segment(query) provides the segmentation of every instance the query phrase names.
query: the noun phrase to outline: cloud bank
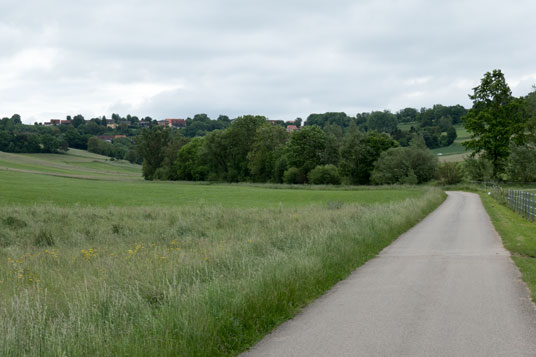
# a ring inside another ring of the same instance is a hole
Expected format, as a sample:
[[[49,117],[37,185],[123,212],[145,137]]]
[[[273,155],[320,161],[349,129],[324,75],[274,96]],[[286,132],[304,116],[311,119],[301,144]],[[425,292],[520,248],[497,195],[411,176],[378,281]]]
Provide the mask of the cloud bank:
[[[536,81],[536,47],[531,45],[535,32],[532,16],[536,11],[536,3],[529,1],[451,1],[447,2],[418,0],[352,1],[244,1],[240,0],[160,1],[16,1],[7,0],[0,5],[0,117],[20,113],[26,123],[81,113],[87,117],[129,113],[157,118],[192,116],[197,113],[206,113],[213,118],[222,113],[232,117],[245,114],[262,114],[274,119],[291,120],[315,112],[344,111],[351,115],[364,111],[429,106],[437,103],[471,105],[467,96],[486,71],[498,68],[502,69],[515,95],[526,95]]]

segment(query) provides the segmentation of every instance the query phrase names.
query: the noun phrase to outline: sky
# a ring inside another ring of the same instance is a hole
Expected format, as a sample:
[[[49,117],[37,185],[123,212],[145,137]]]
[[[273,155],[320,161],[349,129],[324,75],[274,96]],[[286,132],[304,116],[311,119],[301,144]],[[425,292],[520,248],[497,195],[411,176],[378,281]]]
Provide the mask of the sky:
[[[536,1],[520,1],[357,0],[275,0],[117,1],[1,0],[0,9],[0,117],[19,113],[25,123],[42,122],[71,115],[81,114],[88,118],[111,114],[149,116],[155,119],[192,117],[199,112],[214,118],[221,114],[231,117],[248,114],[264,115],[272,119],[289,120],[315,113],[343,111],[352,116],[360,112],[386,109],[395,112],[406,107],[430,107],[435,104],[472,106],[468,96],[486,72],[501,68],[515,96],[528,95],[536,81],[536,27],[534,21]]]

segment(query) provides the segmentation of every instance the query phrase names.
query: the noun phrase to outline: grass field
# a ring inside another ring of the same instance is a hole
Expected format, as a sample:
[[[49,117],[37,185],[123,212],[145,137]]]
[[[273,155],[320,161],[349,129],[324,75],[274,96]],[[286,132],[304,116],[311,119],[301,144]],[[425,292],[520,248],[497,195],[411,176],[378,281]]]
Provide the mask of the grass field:
[[[458,135],[455,141],[450,146],[446,147],[439,148],[431,150],[434,154],[438,155],[440,161],[445,162],[457,162],[465,160],[463,159],[470,153],[466,149],[461,143],[471,138],[468,131],[463,127],[463,124],[458,124],[453,127],[455,127]]]
[[[0,355],[203,355],[234,355],[244,350],[370,258],[431,211],[445,198],[440,189],[403,187],[381,188],[335,188],[321,187],[302,189],[280,186],[229,185],[146,182],[137,178],[139,167],[108,161],[77,152],[58,156],[20,155],[20,163],[35,166],[30,170],[0,170],[0,351]],[[4,160],[16,164],[18,159],[10,157]],[[74,172],[83,174],[84,178],[75,178]]]
[[[74,149],[70,149],[66,154],[17,154],[0,152],[0,169],[4,170],[9,169],[13,171],[31,173],[45,173],[49,175],[84,178],[107,180],[141,180],[141,169],[139,165],[135,165],[124,161],[112,161],[107,157],[90,153],[86,151]]]

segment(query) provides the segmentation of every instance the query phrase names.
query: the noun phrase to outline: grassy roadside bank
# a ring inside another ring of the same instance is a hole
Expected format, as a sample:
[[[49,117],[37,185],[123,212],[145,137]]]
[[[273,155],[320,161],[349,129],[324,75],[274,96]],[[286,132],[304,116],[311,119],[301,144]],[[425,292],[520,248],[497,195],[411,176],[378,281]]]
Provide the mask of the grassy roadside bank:
[[[533,301],[536,302],[536,225],[530,222],[489,196],[485,193],[479,192],[485,208],[488,213],[495,228],[502,238],[505,248],[511,252],[513,260],[522,274],[522,278],[529,287]]]
[[[437,188],[427,188],[423,195],[394,202],[368,203],[314,203],[298,207],[249,208],[214,205],[167,207],[66,207],[49,203],[30,206],[16,204],[0,206],[0,346],[0,355],[234,355],[243,351],[376,254],[433,210],[444,200],[445,194]]]

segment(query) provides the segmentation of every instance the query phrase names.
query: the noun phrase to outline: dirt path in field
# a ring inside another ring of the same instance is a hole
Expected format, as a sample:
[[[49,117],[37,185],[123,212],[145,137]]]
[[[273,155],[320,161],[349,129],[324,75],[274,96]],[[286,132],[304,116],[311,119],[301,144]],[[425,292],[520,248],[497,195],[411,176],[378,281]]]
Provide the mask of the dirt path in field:
[[[448,192],[449,197],[437,210],[370,261],[305,309],[295,318],[279,327],[248,352],[247,356],[536,356],[536,311],[518,271],[504,248],[485,211],[478,195],[464,192]]]

